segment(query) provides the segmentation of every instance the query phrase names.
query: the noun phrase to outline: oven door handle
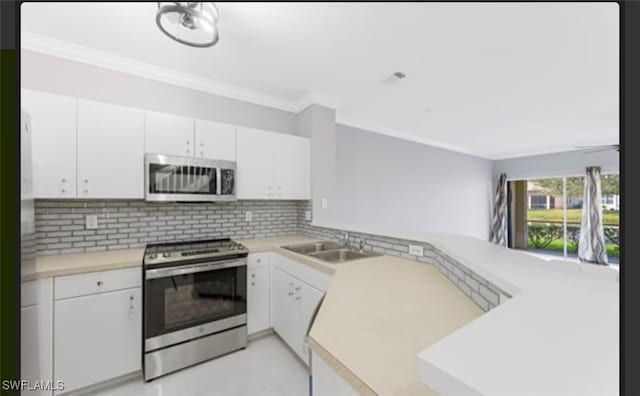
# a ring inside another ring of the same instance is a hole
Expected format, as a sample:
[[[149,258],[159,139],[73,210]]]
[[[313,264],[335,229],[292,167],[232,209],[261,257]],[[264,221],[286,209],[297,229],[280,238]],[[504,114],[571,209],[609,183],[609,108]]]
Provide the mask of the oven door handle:
[[[194,273],[217,270],[224,268],[229,268],[243,266],[247,265],[246,259],[239,260],[231,260],[193,265],[187,265],[172,267],[145,270],[145,279],[152,279],[161,278]]]

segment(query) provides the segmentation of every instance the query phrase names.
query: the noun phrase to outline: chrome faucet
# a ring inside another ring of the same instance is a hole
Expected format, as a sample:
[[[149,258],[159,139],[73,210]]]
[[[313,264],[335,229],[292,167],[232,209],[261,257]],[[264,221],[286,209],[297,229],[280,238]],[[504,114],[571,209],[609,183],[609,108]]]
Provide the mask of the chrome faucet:
[[[364,240],[362,239],[360,239],[359,244],[359,249],[361,253],[364,252]]]
[[[345,233],[344,237],[343,244],[344,247],[348,247],[349,245],[349,233]]]

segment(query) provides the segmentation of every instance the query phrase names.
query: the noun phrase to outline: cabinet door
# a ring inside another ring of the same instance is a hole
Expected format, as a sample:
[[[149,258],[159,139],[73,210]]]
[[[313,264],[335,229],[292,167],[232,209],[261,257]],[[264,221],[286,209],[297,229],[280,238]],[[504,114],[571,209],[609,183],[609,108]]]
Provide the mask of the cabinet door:
[[[66,391],[77,389],[133,372],[141,370],[141,288],[123,290],[55,301],[54,328],[54,375],[56,380],[64,380]]]
[[[149,111],[145,111],[145,153],[163,154],[181,156],[194,156],[194,126],[193,119],[175,115]]]
[[[248,334],[253,334],[270,328],[270,279],[268,266],[261,267],[249,269],[248,274],[247,303],[247,311],[248,315],[247,322]]]
[[[237,147],[238,187],[237,191],[239,199],[265,199],[274,198],[273,175],[273,149],[275,133],[248,128],[237,127]]]
[[[314,311],[322,299],[323,293],[304,282],[299,281],[296,285],[296,297],[298,313],[296,322],[297,326],[295,336],[295,344],[294,349],[305,363],[309,364],[309,355],[308,347],[306,344],[306,338]]]
[[[21,96],[21,106],[31,117],[34,198],[72,198],[76,196],[76,98],[57,95],[23,89]]]
[[[203,120],[195,120],[195,155],[199,157],[222,160],[236,161],[236,127],[232,125]]]
[[[309,174],[310,150],[310,146],[309,139],[300,137],[281,134],[275,139],[274,150],[274,184],[275,197],[279,199],[305,199],[309,198],[308,178]]]
[[[21,334],[20,353],[21,357],[20,361],[21,379],[25,380],[34,381],[46,378],[40,373],[39,338],[40,340],[38,318],[38,305],[21,308]]]
[[[78,99],[78,198],[143,198],[144,132],[144,110]]]
[[[293,348],[295,340],[296,306],[294,296],[294,278],[276,267],[272,267],[271,310],[271,321],[275,332],[279,334],[281,338]]]

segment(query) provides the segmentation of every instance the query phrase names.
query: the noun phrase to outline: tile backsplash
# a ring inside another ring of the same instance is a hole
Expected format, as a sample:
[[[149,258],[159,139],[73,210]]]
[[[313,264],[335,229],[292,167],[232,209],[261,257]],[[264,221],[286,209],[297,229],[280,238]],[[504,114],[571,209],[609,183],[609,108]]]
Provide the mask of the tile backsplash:
[[[346,231],[338,229],[313,226],[305,218],[305,211],[312,209],[309,201],[265,201],[257,200],[215,203],[149,203],[139,200],[109,200],[103,201],[81,200],[35,200],[36,247],[38,255],[48,255],[143,247],[148,243],[194,239],[225,237],[239,239],[300,234],[314,238],[342,242]],[[457,287],[486,312],[500,304],[500,295],[511,297],[500,289],[429,243],[349,231],[351,247],[358,249],[361,244],[364,249],[434,265]],[[86,215],[98,215],[98,229],[86,229]],[[409,244],[423,247],[424,255],[419,257],[409,253]],[[246,221],[246,211],[251,211],[251,221]]]
[[[193,239],[223,237],[230,237],[235,239],[290,235],[298,232],[300,201],[242,201],[205,204],[201,203],[150,203],[140,200],[112,200],[102,201],[80,200],[35,200],[35,218],[38,255],[62,254],[144,247],[147,243]],[[98,215],[98,229],[86,229],[86,215]],[[251,211],[252,221],[246,221],[245,216],[246,211]]]
[[[310,205],[305,202],[300,204],[299,209],[299,233],[309,237],[343,243],[345,234],[349,234],[349,246],[358,250],[361,245],[364,249],[384,254],[396,256],[433,265],[480,308],[486,312],[501,304],[500,295],[510,299],[510,295],[450,256],[428,243],[365,233],[347,231],[331,228],[314,226],[308,221],[304,221],[304,210],[310,210]],[[423,250],[423,256],[409,254],[409,245],[421,246]]]

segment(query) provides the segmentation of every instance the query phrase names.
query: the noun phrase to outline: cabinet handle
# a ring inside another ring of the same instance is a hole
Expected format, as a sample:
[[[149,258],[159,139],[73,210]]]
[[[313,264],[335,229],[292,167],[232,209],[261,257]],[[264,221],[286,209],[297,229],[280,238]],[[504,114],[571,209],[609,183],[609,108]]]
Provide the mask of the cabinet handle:
[[[253,282],[250,284],[253,286],[255,286],[255,283]]]
[[[66,183],[66,179],[64,178],[62,178],[62,183]]]
[[[261,259],[258,259],[256,260],[258,264],[259,263],[261,262]]]
[[[301,290],[301,287],[296,287],[295,290]]]
[[[67,191],[64,189],[62,189],[61,192],[64,193]]]
[[[201,151],[200,154],[203,158],[204,155],[203,154],[203,151]]]
[[[251,277],[254,278],[255,278],[255,274],[251,274]]]
[[[295,293],[292,292],[289,292],[288,295],[291,296]]]
[[[293,286],[295,285],[291,282],[289,282],[289,286]]]
[[[129,306],[130,311],[133,311],[134,310],[134,306],[133,303],[134,297],[132,296],[130,296],[130,308]]]
[[[97,281],[97,286],[102,286],[103,285],[103,281]]]
[[[297,300],[300,300],[302,298],[298,296],[299,297],[294,298]]]

